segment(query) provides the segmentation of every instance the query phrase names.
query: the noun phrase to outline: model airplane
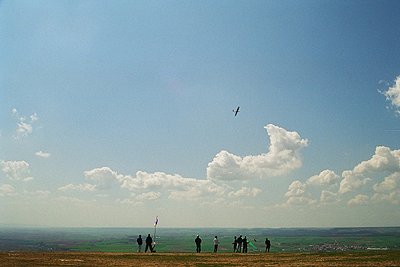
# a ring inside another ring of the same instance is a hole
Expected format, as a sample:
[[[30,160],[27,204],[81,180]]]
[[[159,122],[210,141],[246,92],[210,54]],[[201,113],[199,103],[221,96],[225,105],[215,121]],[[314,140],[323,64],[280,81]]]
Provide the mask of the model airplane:
[[[239,111],[240,107],[238,106],[236,110],[233,110],[234,114],[235,112],[234,116],[238,116],[237,115]]]

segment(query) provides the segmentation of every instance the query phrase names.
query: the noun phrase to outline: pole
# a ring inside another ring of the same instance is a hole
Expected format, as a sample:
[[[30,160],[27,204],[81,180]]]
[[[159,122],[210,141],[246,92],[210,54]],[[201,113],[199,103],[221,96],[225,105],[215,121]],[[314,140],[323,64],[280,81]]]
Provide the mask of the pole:
[[[154,231],[153,240],[154,238],[153,242],[154,244],[153,249],[153,251],[156,245],[156,229],[158,222],[158,217],[157,215],[155,220],[154,227]]]

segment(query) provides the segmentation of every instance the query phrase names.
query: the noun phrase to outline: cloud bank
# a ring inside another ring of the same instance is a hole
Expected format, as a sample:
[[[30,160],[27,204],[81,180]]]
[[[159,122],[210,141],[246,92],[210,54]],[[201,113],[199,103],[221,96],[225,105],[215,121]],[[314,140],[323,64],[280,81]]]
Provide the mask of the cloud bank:
[[[169,174],[162,172],[152,172],[139,171],[134,175],[125,175],[106,167],[97,168],[83,172],[87,182],[80,184],[68,184],[59,188],[60,191],[84,191],[91,192],[116,188],[128,191],[136,195],[135,199],[120,199],[120,203],[131,203],[141,201],[155,200],[164,197],[171,200],[195,200],[209,198],[253,198],[259,196],[262,190],[257,187],[238,185],[237,182],[246,182],[255,178],[264,178],[283,175],[302,166],[302,161],[300,153],[302,149],[308,145],[307,139],[302,139],[297,132],[291,132],[269,123],[265,128],[270,139],[270,144],[268,152],[260,155],[240,157],[225,151],[220,151],[208,165],[206,179],[200,179],[183,177],[178,174]]]
[[[291,205],[336,203],[341,201],[345,201],[351,206],[367,204],[371,201],[375,203],[384,201],[394,204],[400,204],[400,150],[392,150],[388,147],[378,146],[370,159],[361,162],[352,169],[343,171],[340,176],[330,170],[323,170],[320,174],[310,177],[304,182],[297,180],[291,183],[286,194],[287,199],[286,204]]]

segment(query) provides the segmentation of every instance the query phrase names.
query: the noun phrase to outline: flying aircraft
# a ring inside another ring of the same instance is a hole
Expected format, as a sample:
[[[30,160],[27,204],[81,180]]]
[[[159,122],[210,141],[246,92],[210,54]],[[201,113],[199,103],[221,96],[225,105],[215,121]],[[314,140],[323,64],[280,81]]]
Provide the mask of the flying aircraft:
[[[235,113],[234,116],[238,116],[237,115],[239,111],[240,107],[238,106],[236,110],[234,108],[233,112]]]

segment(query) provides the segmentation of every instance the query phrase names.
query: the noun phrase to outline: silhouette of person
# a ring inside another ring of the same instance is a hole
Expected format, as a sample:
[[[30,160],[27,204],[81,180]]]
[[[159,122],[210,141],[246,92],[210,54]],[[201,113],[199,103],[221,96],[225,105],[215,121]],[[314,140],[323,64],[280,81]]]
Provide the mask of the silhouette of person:
[[[234,240],[232,244],[233,244],[233,252],[236,252],[238,242],[237,244],[237,238],[238,237],[234,236]]]
[[[138,239],[137,237],[137,241],[138,247],[137,252],[141,252],[141,250],[143,242],[141,235],[139,235]]]
[[[266,248],[266,252],[269,252],[270,251],[271,243],[269,239],[267,237],[265,241]]]
[[[196,252],[199,253],[201,252],[201,243],[202,241],[200,237],[199,236],[198,234],[195,240],[196,246]]]
[[[242,247],[242,243],[243,241],[242,236],[241,234],[237,240],[237,252],[239,252],[240,254]]]
[[[214,252],[215,254],[218,250],[219,241],[216,235],[213,241],[214,247]]]
[[[148,235],[145,242],[146,242],[145,252],[147,252],[148,249],[150,249],[150,252],[153,252],[153,248],[152,245],[153,241],[152,238],[150,234],[148,234]]]
[[[242,241],[243,249],[243,251],[241,252],[246,253],[247,253],[247,245],[248,243],[246,235]]]

